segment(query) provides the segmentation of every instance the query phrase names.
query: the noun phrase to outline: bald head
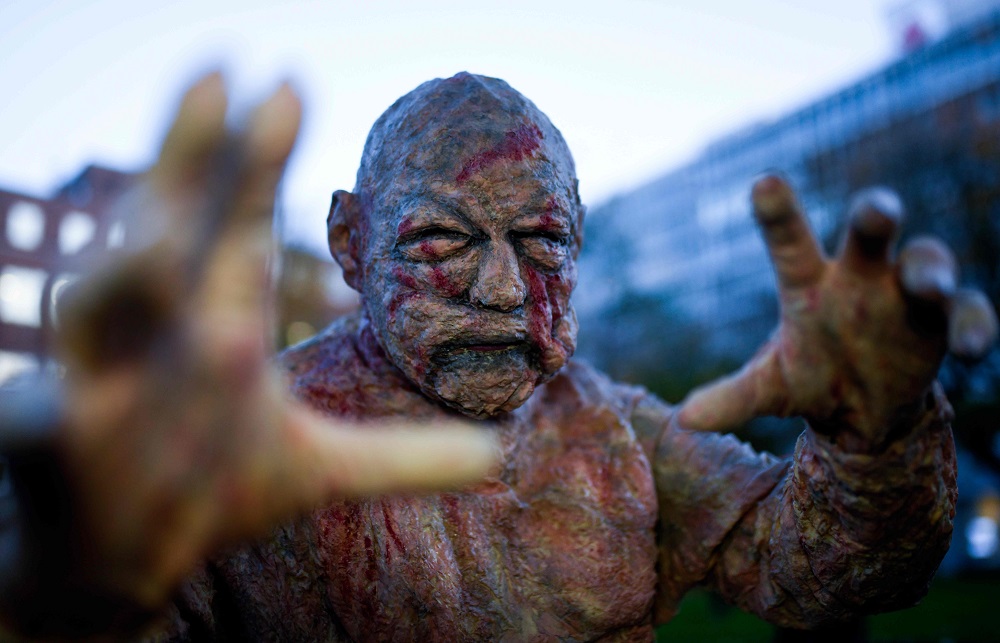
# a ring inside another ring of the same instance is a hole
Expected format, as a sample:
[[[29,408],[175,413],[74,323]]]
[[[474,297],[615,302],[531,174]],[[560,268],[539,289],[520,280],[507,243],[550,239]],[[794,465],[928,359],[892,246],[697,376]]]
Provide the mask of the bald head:
[[[368,135],[354,192],[361,195],[377,194],[386,182],[397,181],[419,172],[419,181],[429,174],[452,178],[458,183],[466,181],[476,172],[504,159],[518,161],[530,157],[552,166],[550,171],[571,178],[575,192],[575,168],[571,154],[560,132],[534,104],[502,80],[462,72],[450,78],[428,81],[397,100],[376,122]]]

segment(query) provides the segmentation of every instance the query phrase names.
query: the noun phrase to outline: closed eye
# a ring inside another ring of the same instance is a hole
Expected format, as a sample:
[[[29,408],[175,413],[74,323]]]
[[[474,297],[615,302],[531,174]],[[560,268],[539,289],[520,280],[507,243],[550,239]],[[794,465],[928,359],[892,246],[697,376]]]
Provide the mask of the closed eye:
[[[568,255],[569,239],[567,235],[549,231],[533,231],[529,232],[516,232],[511,234],[512,239],[523,255],[544,270],[554,271],[562,267]]]
[[[473,242],[473,238],[468,234],[452,229],[439,226],[432,226],[411,232],[397,242],[397,247],[406,258],[415,261],[435,262],[450,258],[463,250]]]

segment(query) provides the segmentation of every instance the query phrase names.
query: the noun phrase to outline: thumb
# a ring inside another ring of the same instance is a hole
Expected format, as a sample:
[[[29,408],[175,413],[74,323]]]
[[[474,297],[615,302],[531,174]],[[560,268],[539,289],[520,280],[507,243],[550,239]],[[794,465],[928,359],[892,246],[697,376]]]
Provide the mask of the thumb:
[[[787,405],[787,397],[777,358],[778,354],[774,343],[768,343],[740,370],[696,389],[687,395],[675,417],[682,428],[697,431],[723,431],[736,429],[750,420],[760,416],[781,414]]]
[[[229,506],[228,511],[230,521],[225,541],[255,535],[281,521],[336,499],[394,493],[440,491],[455,489],[477,482],[496,471],[501,449],[493,432],[481,424],[454,422],[431,424],[413,422],[375,425],[351,425],[321,415],[297,401],[288,401],[282,410],[279,433],[258,470],[251,474],[252,502],[248,508]]]

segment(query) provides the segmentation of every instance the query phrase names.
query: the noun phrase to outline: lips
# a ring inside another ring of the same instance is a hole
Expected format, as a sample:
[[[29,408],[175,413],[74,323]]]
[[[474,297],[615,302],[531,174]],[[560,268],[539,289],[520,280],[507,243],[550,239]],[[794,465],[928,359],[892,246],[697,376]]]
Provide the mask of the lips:
[[[452,354],[463,352],[493,353],[511,350],[525,350],[530,348],[530,343],[524,334],[517,332],[504,332],[502,333],[492,333],[480,334],[470,337],[468,336],[454,339],[443,344],[437,352]]]
[[[497,360],[504,360],[518,356],[522,359],[533,353],[533,347],[526,338],[518,336],[504,336],[500,337],[480,337],[449,342],[439,347],[434,353],[434,361],[443,366],[447,364],[454,366],[466,362],[470,359],[480,362],[484,359],[491,363]]]
[[[518,343],[498,343],[494,344],[474,344],[462,347],[465,350],[476,352],[481,352],[485,353],[492,352],[497,352],[511,349],[521,345]]]

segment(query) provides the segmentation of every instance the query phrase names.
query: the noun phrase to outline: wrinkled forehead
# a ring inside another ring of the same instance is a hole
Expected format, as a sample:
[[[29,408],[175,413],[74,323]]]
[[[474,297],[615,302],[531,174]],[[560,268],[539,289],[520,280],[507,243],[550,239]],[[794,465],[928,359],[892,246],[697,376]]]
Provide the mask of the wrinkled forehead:
[[[483,176],[493,175],[496,180],[515,182],[533,181],[567,193],[577,205],[575,169],[571,155],[561,134],[536,106],[501,80],[461,73],[449,79],[429,81],[398,100],[376,123],[368,137],[355,191],[370,198],[391,193],[411,192],[434,185],[461,190]],[[497,173],[498,166],[508,170],[513,165],[518,166],[514,170]]]

